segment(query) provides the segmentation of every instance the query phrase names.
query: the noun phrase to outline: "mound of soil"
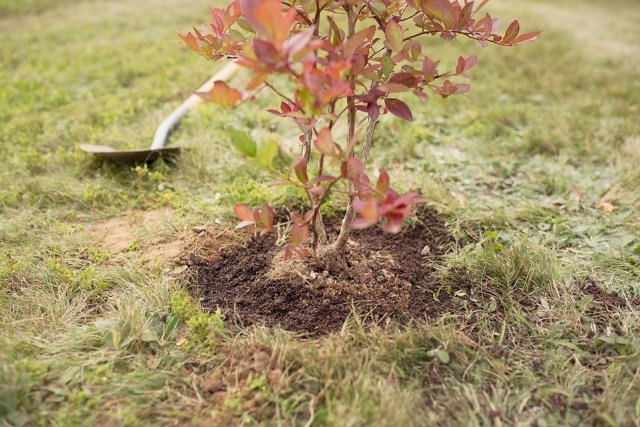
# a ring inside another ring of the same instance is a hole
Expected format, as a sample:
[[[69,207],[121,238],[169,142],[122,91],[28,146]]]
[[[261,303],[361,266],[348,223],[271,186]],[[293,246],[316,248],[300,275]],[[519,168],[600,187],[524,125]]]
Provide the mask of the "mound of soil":
[[[254,238],[245,245],[226,252],[214,260],[191,255],[191,262],[195,271],[204,308],[212,311],[219,308],[228,315],[238,315],[245,325],[256,323],[279,325],[289,331],[310,333],[315,335],[339,330],[354,306],[370,323],[390,319],[403,322],[418,318],[423,319],[442,313],[443,305],[435,300],[433,294],[439,288],[434,272],[450,238],[444,223],[433,208],[425,206],[418,213],[418,223],[411,229],[397,235],[386,235],[378,228],[354,232],[348,246],[348,257],[351,267],[349,271],[337,276],[316,268],[311,260],[284,261],[281,247],[277,247],[274,234]],[[337,223],[329,227],[329,233],[337,233]]]

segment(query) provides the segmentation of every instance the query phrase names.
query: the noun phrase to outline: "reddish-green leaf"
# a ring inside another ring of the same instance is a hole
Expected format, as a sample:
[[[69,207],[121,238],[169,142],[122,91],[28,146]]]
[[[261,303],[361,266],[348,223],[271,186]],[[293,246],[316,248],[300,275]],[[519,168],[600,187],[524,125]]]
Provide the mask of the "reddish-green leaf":
[[[474,55],[467,58],[461,57],[459,57],[456,72],[459,75],[464,75],[466,71],[467,71],[474,67],[477,63],[477,56]]]
[[[291,231],[291,243],[297,246],[303,245],[308,236],[308,226],[304,225],[293,224]]]
[[[518,20],[514,20],[509,26],[506,31],[505,35],[502,40],[501,42],[505,44],[509,44],[513,42],[515,40],[519,33],[520,29],[519,21]]]
[[[401,83],[389,82],[388,83],[384,83],[379,85],[378,88],[383,91],[389,93],[399,93],[408,91],[410,88]]]
[[[292,8],[283,13],[281,0],[240,0],[243,14],[258,34],[272,42],[277,46],[281,46],[287,38],[294,21],[296,11]]]
[[[205,100],[227,108],[233,107],[241,101],[243,97],[241,92],[236,89],[230,87],[223,81],[216,81],[212,89],[207,92],[198,92],[196,93]]]
[[[242,221],[255,222],[255,219],[253,210],[243,204],[236,204],[234,207],[234,212],[237,218]]]
[[[445,24],[446,28],[449,28],[453,26],[455,22],[455,15],[453,6],[449,0],[428,0],[423,6],[424,11],[429,15],[436,18]]]
[[[178,34],[179,37],[182,42],[190,49],[196,52],[200,52],[200,47],[198,42],[195,36],[191,33],[186,33],[188,34]]]
[[[387,46],[395,52],[399,52],[402,48],[403,44],[403,30],[400,24],[393,20],[390,20],[387,24],[385,31],[385,37],[387,44]]]
[[[532,32],[520,35],[514,40],[513,44],[519,44],[528,42],[536,40],[538,37],[543,31],[535,31],[537,32]]]
[[[474,5],[473,1],[470,2],[465,4],[460,13],[456,27],[459,28],[464,28],[468,26],[469,22],[470,19],[473,13],[473,5]]]
[[[372,39],[375,33],[376,27],[372,25],[359,31],[352,35],[347,41],[344,46],[345,57],[348,57],[352,55],[364,45]]]
[[[374,199],[367,199],[363,200],[359,200],[354,203],[354,210],[358,213],[358,217],[352,222],[352,227],[355,229],[363,229],[374,225],[380,221],[380,214],[379,216],[377,201]]]
[[[314,142],[315,147],[323,154],[330,157],[337,157],[339,153],[334,142],[332,137],[330,128],[326,127],[319,131],[317,137]]]
[[[302,156],[294,161],[292,167],[298,179],[302,184],[306,184],[309,180],[307,169],[307,165],[305,160]]]
[[[387,172],[383,170],[382,170],[379,175],[376,185],[376,190],[382,195],[386,194],[390,187],[390,178]]]
[[[265,202],[262,207],[258,212],[257,219],[257,225],[259,225],[262,232],[269,231],[273,228],[274,220],[275,216],[272,207]]]
[[[412,121],[413,117],[410,108],[402,101],[398,99],[392,98],[386,98],[385,101],[385,106],[391,113],[400,118],[408,121]]]

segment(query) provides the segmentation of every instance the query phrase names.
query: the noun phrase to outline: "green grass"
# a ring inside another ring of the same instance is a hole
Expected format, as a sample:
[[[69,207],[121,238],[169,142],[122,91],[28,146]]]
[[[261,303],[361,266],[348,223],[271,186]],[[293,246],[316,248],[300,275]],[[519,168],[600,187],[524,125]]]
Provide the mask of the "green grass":
[[[527,29],[545,28],[541,40],[513,49],[483,49],[470,96],[443,101],[434,98],[421,104],[412,99],[416,121],[411,127],[385,117],[371,167],[386,167],[402,189],[419,188],[444,216],[458,241],[439,270],[443,285],[436,295],[454,294],[449,313],[428,324],[364,328],[356,314],[339,334],[305,340],[274,328],[243,328],[233,320],[202,312],[188,291],[183,272],[148,255],[158,238],[170,241],[199,224],[230,228],[234,202],[256,203],[267,198],[290,204],[297,196],[264,186],[265,177],[231,153],[225,130],[232,126],[248,130],[259,140],[295,141],[296,132],[264,111],[266,97],[227,113],[206,105],[185,120],[171,142],[189,148],[175,169],[159,163],[149,168],[124,168],[95,163],[77,148],[82,142],[135,148],[148,145],[158,122],[219,66],[189,53],[177,43],[175,33],[207,19],[208,0],[0,1],[0,156],[3,160],[0,170],[0,425],[365,425],[589,425],[628,426],[640,424],[640,312],[633,302],[640,294],[640,60],[638,44],[640,12],[634,0],[495,2],[496,16],[519,17]],[[103,248],[88,231],[105,219],[124,217],[132,223],[134,243],[118,257]],[[590,281],[630,303],[612,307],[581,292]],[[444,42],[428,40],[432,55],[450,63],[457,57]],[[461,53],[478,52],[479,47],[461,43]],[[153,212],[165,213],[153,224],[144,219]],[[600,210],[601,202],[611,203],[613,212]]]

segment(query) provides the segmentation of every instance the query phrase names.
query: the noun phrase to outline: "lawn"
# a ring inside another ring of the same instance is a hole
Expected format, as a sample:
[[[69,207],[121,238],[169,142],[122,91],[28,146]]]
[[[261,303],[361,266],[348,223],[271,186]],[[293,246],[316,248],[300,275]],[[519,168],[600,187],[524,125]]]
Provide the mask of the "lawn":
[[[97,162],[77,148],[82,142],[128,148],[148,146],[158,122],[218,68],[179,45],[176,34],[204,21],[214,0],[0,0],[0,279],[0,425],[334,425],[338,426],[475,425],[584,425],[631,426],[640,424],[640,42],[640,8],[636,0],[494,0],[489,8],[505,19],[519,17],[526,30],[545,29],[539,41],[514,48],[496,49],[461,43],[462,52],[481,56],[470,95],[411,103],[416,121],[409,126],[385,115],[370,168],[386,168],[402,190],[418,189],[445,221],[454,240],[436,269],[440,284],[432,298],[448,298],[447,309],[423,322],[370,325],[355,311],[338,333],[307,337],[260,325],[246,327],[236,318],[202,310],[183,250],[212,250],[194,230],[234,245],[234,202],[256,205],[269,198],[282,208],[296,203],[296,194],[264,185],[269,176],[246,165],[232,148],[227,130],[233,127],[251,132],[256,139],[278,141],[286,148],[298,135],[266,111],[267,96],[229,111],[207,104],[186,118],[170,142],[187,148],[175,167],[159,162],[149,166],[125,167]],[[444,41],[428,40],[427,47],[449,64],[457,59]]]

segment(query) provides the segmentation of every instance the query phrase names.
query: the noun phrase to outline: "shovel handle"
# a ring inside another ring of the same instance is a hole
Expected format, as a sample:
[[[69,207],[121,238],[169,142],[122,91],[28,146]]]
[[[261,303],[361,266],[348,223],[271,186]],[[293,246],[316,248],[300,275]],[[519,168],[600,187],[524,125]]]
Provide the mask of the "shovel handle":
[[[163,148],[166,143],[168,136],[171,131],[187,113],[203,102],[202,98],[194,93],[190,96],[160,124],[155,133],[153,141],[150,150]],[[225,81],[231,78],[240,66],[234,61],[228,64],[201,86],[196,92],[208,92],[213,88],[216,81]]]

